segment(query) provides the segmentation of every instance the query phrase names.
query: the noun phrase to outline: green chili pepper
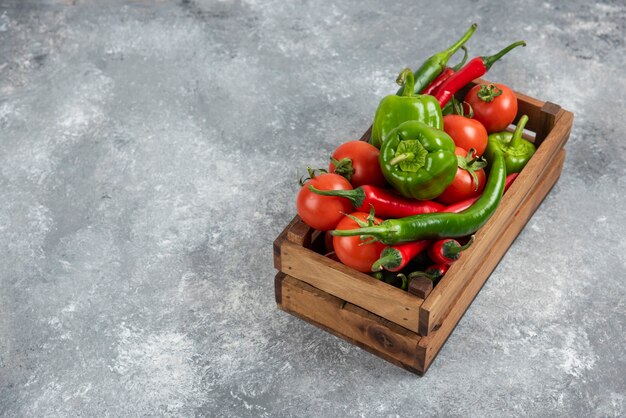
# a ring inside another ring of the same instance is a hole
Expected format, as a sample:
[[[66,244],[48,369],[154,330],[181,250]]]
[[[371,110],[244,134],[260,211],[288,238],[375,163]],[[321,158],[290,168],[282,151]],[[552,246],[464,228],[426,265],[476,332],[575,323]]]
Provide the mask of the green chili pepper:
[[[377,240],[388,245],[393,245],[397,243],[428,239],[456,238],[471,235],[484,225],[495,212],[501,200],[505,188],[506,172],[504,158],[501,152],[496,151],[491,162],[491,170],[484,190],[480,198],[469,208],[459,213],[436,213],[416,215],[398,219],[389,219],[384,221],[379,225],[350,230],[333,230],[331,235],[340,236],[355,236],[360,235]]]
[[[524,115],[520,118],[514,133],[506,132],[502,132],[490,134],[488,138],[488,143],[484,155],[489,162],[497,151],[502,152],[505,161],[507,174],[516,173],[520,172],[534,154],[536,150],[535,145],[531,142],[522,138],[523,130],[528,120],[528,116]]]
[[[475,22],[462,37],[447,49],[431,56],[415,71],[414,75],[415,83],[411,90],[419,93],[425,89],[445,68],[450,57],[456,53],[461,46],[465,44],[473,34],[477,27]],[[397,95],[403,95],[408,86],[403,86],[398,90]]]
[[[395,129],[390,132],[382,146],[379,157],[381,170],[386,180],[391,184],[393,188],[405,197],[427,200],[437,197],[445,190],[455,177],[458,163],[455,153],[455,145],[451,137],[445,132],[418,121],[408,121],[401,124]]]
[[[438,129],[443,129],[443,119],[440,106],[433,96],[427,95],[416,95],[413,93],[414,83],[413,74],[411,70],[407,68],[402,71],[398,77],[397,83],[406,86],[402,96],[390,95],[382,99],[377,109],[372,126],[372,131],[370,141],[375,147],[380,148],[388,134],[395,128],[402,123],[411,120],[418,120]]]

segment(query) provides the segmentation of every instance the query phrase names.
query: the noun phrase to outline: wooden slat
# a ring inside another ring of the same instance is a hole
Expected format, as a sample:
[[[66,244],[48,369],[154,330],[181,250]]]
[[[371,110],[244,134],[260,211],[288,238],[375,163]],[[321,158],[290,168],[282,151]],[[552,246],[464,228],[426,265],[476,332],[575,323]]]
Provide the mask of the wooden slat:
[[[287,240],[302,246],[309,248],[311,245],[313,234],[316,231],[303,222],[299,216],[295,216],[293,224],[287,229]]]
[[[476,242],[466,251],[461,259],[452,265],[448,272],[423,303],[420,309],[420,316],[419,333],[425,336],[440,323],[471,277],[471,275],[485,259],[484,255],[488,252],[514,214],[517,209],[527,197],[532,187],[550,166],[556,155],[563,147],[569,136],[573,119],[573,115],[569,112],[563,112],[557,123],[503,198],[496,212],[488,222],[476,233]]]
[[[425,372],[459,321],[507,250],[559,178],[565,157],[565,151],[561,150],[555,162],[522,205],[518,208],[507,227],[501,232],[496,245],[491,246],[490,250],[481,254],[482,262],[477,270],[473,272],[472,279],[463,290],[459,297],[453,304],[437,330],[422,338],[418,345],[426,350],[425,363],[423,367]]]
[[[431,279],[424,277],[418,277],[410,280],[409,282],[407,291],[412,294],[423,299],[426,299],[428,295],[432,292],[433,288],[433,282]]]
[[[282,300],[279,304],[280,308],[356,345],[384,359],[415,373],[421,373],[421,367],[424,363],[424,357],[426,350],[418,346],[420,338],[417,334],[377,316],[357,306],[347,303],[339,299],[288,275],[284,275],[276,279],[280,284]]]
[[[540,126],[536,132],[535,145],[540,146],[543,141],[548,133],[553,129],[556,124],[557,120],[562,116],[563,111],[559,105],[550,102],[546,102],[541,109],[541,115]]]
[[[273,242],[273,255],[274,267],[278,270],[280,270],[280,247],[283,241],[287,239],[288,233],[291,228],[301,220],[298,216],[295,216],[290,222],[283,230]]]
[[[338,262],[307,249],[284,240],[281,246],[281,271],[307,283],[325,292],[358,306],[412,331],[417,331],[419,316],[419,307],[424,300],[402,290],[380,281],[368,275],[354,270]]]

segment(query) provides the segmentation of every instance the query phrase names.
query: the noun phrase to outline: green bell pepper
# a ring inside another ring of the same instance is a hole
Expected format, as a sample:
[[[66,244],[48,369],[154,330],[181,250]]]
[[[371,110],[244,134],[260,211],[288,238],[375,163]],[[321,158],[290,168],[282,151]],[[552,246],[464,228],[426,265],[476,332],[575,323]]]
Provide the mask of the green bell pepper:
[[[520,118],[514,133],[506,132],[493,133],[488,136],[488,143],[484,155],[490,163],[494,157],[494,154],[498,151],[502,152],[504,157],[507,174],[518,173],[521,171],[536,151],[535,145],[531,142],[521,137],[525,126],[528,120],[528,116],[524,115]]]
[[[443,118],[440,106],[436,99],[430,95],[415,95],[413,91],[414,87],[414,77],[413,72],[407,68],[401,72],[396,81],[399,84],[404,86],[403,95],[389,95],[382,99],[377,109],[373,122],[370,143],[378,148],[380,148],[388,134],[395,128],[402,123],[411,120],[417,120],[438,129],[443,129]]]
[[[457,169],[457,158],[455,154],[455,145],[451,137],[443,131],[434,128],[420,121],[408,121],[401,124],[389,133],[382,146],[379,157],[382,172],[384,176],[394,189],[404,196],[424,200],[430,200],[440,195],[454,179]]]

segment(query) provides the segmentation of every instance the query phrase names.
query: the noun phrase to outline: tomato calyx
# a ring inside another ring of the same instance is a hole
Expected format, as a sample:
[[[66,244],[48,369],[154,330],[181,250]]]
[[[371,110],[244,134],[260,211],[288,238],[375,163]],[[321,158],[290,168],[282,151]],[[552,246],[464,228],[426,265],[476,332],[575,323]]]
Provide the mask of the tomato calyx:
[[[488,163],[484,157],[475,157],[476,151],[473,147],[467,153],[465,157],[457,155],[458,167],[462,169],[467,171],[470,175],[472,179],[474,186],[474,191],[478,190],[479,184],[476,172],[486,167]]]
[[[450,112],[446,114],[458,115],[472,119],[474,116],[474,112],[473,108],[469,102],[465,101],[460,101],[454,97],[450,100]]]
[[[307,175],[304,175],[300,177],[299,181],[298,181],[300,186],[304,186],[307,181],[314,179],[317,175],[322,174],[327,174],[328,172],[327,170],[320,168],[318,168],[314,169],[309,166],[307,166]]]
[[[477,97],[481,100],[485,102],[491,102],[497,97],[503,94],[503,90],[493,84],[487,85],[482,85],[477,93]]]
[[[340,161],[331,156],[330,159],[331,162],[334,166],[334,173],[342,176],[348,180],[348,181],[352,181],[352,178],[356,170],[353,167],[352,160],[349,158],[342,158]]]
[[[374,206],[370,204],[370,211],[365,221],[362,220],[350,214],[344,213],[344,215],[356,222],[358,226],[362,228],[375,226],[380,224],[380,222],[376,222]],[[371,235],[361,235],[359,240],[363,241],[358,245],[365,245],[373,243],[378,241],[378,239]]]

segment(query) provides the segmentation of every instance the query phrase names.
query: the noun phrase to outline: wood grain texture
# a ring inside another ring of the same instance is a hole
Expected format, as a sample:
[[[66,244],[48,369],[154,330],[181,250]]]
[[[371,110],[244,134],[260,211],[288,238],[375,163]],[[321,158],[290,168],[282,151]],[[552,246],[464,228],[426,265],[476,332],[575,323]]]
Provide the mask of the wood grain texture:
[[[428,295],[432,292],[433,288],[433,282],[431,279],[424,277],[417,277],[409,281],[407,291],[411,294],[423,299],[426,299]]]
[[[419,307],[424,300],[376,279],[368,275],[354,270],[338,262],[288,241],[283,241],[281,245],[280,266],[281,271],[323,291],[360,307],[412,331],[417,331],[419,315]]]
[[[283,230],[273,242],[273,261],[275,269],[280,270],[281,263],[280,262],[280,247],[283,241],[287,239],[288,233],[291,228],[301,220],[297,214]]]
[[[384,359],[415,373],[421,373],[425,358],[425,349],[418,346],[420,338],[417,334],[373,314],[359,307],[339,299],[288,275],[284,275],[279,278],[283,302],[278,305],[281,309],[348,341]]]
[[[310,247],[315,230],[303,222],[299,216],[296,216],[292,224],[287,230],[287,238],[289,241],[308,248]]]
[[[422,335],[427,335],[438,326],[472,276],[472,274],[484,260],[484,256],[498,239],[501,232],[513,217],[516,211],[527,198],[532,188],[552,165],[558,152],[562,149],[569,136],[574,116],[569,112],[563,111],[552,129],[534,155],[504,196],[496,212],[491,218],[476,234],[476,241],[464,254],[462,258],[452,265],[447,273],[422,304],[420,310],[420,318],[418,332]]]
[[[565,157],[565,150],[561,150],[556,160],[545,175],[533,190],[531,194],[517,210],[506,228],[501,233],[496,243],[486,252],[481,257],[483,261],[473,273],[472,278],[460,294],[458,299],[453,303],[437,330],[422,338],[418,345],[427,351],[423,370],[426,371],[445,342],[490,275],[510,246],[557,181],[561,172]]]

